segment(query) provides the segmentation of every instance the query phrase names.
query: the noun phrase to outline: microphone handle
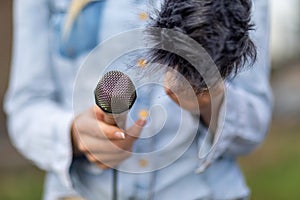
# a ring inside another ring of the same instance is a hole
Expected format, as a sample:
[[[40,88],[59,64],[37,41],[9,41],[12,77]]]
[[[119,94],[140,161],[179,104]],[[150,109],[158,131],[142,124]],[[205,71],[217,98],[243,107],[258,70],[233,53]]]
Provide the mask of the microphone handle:
[[[117,126],[122,129],[125,129],[126,125],[126,122],[128,111],[126,111],[124,112],[119,114],[115,114],[107,113],[104,115],[104,117],[103,121],[108,124],[111,125]]]
[[[110,114],[106,113],[103,120],[104,122],[110,125],[114,125],[119,127],[120,128],[124,129],[126,124],[126,119],[128,111],[127,111],[120,114]],[[116,169],[112,169],[113,171],[112,192],[113,190],[112,196],[112,200],[118,200],[118,193],[117,189],[118,177],[118,173]]]
[[[113,189],[112,200],[118,200],[118,190],[117,192],[118,188],[117,190],[118,177],[118,173],[116,169],[113,169],[113,183],[112,187]]]
[[[117,123],[113,114],[105,114],[104,117],[103,121],[107,124],[112,125],[117,125]]]

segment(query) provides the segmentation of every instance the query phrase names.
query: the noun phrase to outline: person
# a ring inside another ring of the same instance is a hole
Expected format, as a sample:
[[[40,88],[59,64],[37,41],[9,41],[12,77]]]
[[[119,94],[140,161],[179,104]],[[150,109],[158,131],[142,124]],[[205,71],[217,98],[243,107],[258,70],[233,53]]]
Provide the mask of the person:
[[[271,117],[272,102],[268,80],[269,66],[268,2],[264,0],[254,1],[253,18],[256,25],[255,31],[249,31],[258,49],[258,56],[254,66],[239,73],[233,80],[226,83],[226,95],[220,95],[219,102],[228,112],[222,114],[219,108],[216,117],[224,117],[224,125],[219,139],[208,160],[199,159],[199,142],[203,139],[200,134],[206,132],[212,113],[200,116],[191,115],[189,109],[183,110],[171,100],[177,100],[173,95],[172,88],[177,86],[169,83],[169,72],[165,75],[166,88],[153,90],[154,95],[147,95],[147,91],[141,91],[141,96],[132,112],[138,109],[144,99],[149,102],[153,96],[159,96],[150,104],[161,105],[169,118],[163,118],[161,111],[150,113],[151,119],[135,119],[135,123],[125,130],[103,122],[104,111],[92,105],[77,116],[73,116],[72,103],[72,95],[74,81],[81,62],[87,56],[88,52],[100,42],[113,35],[145,24],[149,14],[139,11],[147,9],[145,2],[127,0],[111,1],[67,1],[46,0],[38,1],[30,0],[26,1],[14,0],[14,50],[10,83],[6,98],[5,107],[8,117],[8,126],[11,139],[18,150],[27,158],[47,172],[44,199],[62,199],[70,197],[82,197],[86,199],[110,199],[112,194],[111,187],[111,168],[119,165],[130,166],[145,173],[131,173],[119,170],[118,194],[121,199],[247,199],[250,193],[243,176],[236,162],[237,157],[248,153],[257,147],[264,139]],[[218,13],[231,8],[235,8],[224,16],[225,23],[232,23],[233,18],[238,20],[250,14],[250,0],[223,1],[198,2],[195,6],[223,5],[215,8],[214,12]],[[134,159],[129,152],[134,150],[138,152],[153,151],[167,144],[172,138],[180,123],[182,115],[188,124],[184,124],[179,142],[174,144],[169,152],[162,154],[163,158]],[[176,5],[186,6],[195,13],[195,9],[190,9],[191,3],[197,2],[192,0],[182,2],[170,0],[163,3],[162,10],[161,21],[153,26],[165,28],[181,27],[181,31],[197,22],[189,24],[182,24],[174,18],[173,24],[163,19],[169,19],[170,12],[163,13]],[[175,61],[172,66],[180,71],[189,66],[183,59],[162,51],[154,54],[156,61],[168,65],[171,59]],[[181,156],[165,166],[153,171],[147,169],[151,163],[159,163],[168,158],[181,149],[181,143],[194,138],[189,148]],[[147,130],[154,130],[146,127],[150,121],[154,128],[162,121],[164,125],[157,135],[149,140],[139,139]],[[198,92],[199,98],[205,102],[208,108],[212,100],[209,96]],[[194,89],[205,88],[198,83],[191,81]],[[181,11],[187,11],[177,6],[178,16],[183,17]],[[113,150],[114,144],[128,151]],[[218,59],[217,66],[228,59]],[[248,46],[251,39],[247,38],[248,42],[240,44]],[[234,60],[235,68],[244,62],[238,63]],[[187,80],[191,80],[188,74],[183,73]],[[210,56],[215,60],[213,48]],[[218,32],[217,38],[226,34]],[[207,11],[211,18],[214,13]],[[224,73],[224,78],[232,74]],[[243,23],[249,24],[248,18]],[[213,37],[209,42],[216,41]],[[178,61],[185,65],[178,65]],[[242,51],[249,52],[246,48]]]

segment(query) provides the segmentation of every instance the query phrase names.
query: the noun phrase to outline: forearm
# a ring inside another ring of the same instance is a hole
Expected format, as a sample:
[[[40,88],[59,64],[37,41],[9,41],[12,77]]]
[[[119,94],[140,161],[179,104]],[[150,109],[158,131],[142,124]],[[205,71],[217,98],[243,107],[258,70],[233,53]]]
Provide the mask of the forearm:
[[[220,142],[224,141],[224,143],[228,143],[226,149],[224,149],[224,153],[229,154],[234,156],[246,154],[252,151],[263,141],[268,130],[271,119],[272,113],[272,102],[270,92],[269,90],[256,94],[252,94],[246,91],[233,87],[228,89],[228,101],[224,111],[224,120],[225,122],[223,130],[220,136]],[[236,109],[236,114],[227,114],[231,109]]]
[[[43,170],[55,172],[61,179],[64,184],[70,186],[70,183],[68,175],[68,171],[71,163],[72,155],[70,140],[70,122],[72,118],[72,112],[65,110],[57,105],[46,101],[31,103],[23,104],[22,109],[14,110],[6,106],[6,110],[8,115],[8,127],[11,139],[18,150],[28,159]]]

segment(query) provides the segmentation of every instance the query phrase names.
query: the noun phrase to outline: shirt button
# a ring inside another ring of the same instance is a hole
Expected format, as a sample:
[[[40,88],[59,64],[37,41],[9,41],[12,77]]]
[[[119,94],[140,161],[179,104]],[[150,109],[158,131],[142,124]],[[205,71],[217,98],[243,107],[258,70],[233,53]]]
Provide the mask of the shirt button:
[[[146,12],[143,12],[139,13],[139,19],[143,21],[147,20],[148,18],[148,14]]]
[[[145,159],[140,159],[139,162],[139,166],[143,168],[147,167],[148,165],[148,161]]]
[[[148,111],[143,109],[139,111],[139,118],[143,120],[146,120],[148,116]]]
[[[139,59],[137,63],[137,66],[140,68],[142,68],[146,66],[147,64],[147,60],[145,59]]]

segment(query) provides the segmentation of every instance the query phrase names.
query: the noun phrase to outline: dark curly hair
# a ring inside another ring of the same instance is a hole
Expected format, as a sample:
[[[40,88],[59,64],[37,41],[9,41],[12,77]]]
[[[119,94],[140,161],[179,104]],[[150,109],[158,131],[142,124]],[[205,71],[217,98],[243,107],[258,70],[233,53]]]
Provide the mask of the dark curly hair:
[[[253,30],[254,25],[251,21],[251,0],[166,0],[162,3],[161,10],[151,17],[151,21],[149,25],[150,29],[155,28],[169,29],[183,33],[199,43],[206,51],[210,56],[218,68],[222,78],[224,79],[232,75],[235,76],[242,67],[247,63],[253,64],[256,59],[256,48],[249,36],[249,31]],[[172,67],[182,74],[191,84],[198,93],[207,87],[203,79],[194,67],[190,63],[180,56],[175,53],[169,52],[165,50],[155,48],[150,50],[150,57],[151,61]],[[152,42],[158,43],[161,42],[161,37],[157,37],[157,34],[150,30],[147,34]]]

